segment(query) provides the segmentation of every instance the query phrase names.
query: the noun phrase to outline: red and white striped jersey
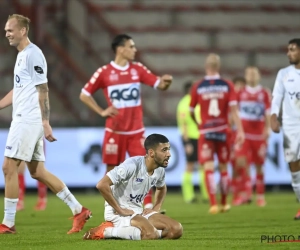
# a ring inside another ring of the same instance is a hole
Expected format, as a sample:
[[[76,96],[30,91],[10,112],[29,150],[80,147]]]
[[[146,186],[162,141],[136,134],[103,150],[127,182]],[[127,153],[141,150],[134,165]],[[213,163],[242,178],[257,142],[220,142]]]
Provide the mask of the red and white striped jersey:
[[[82,90],[83,94],[90,95],[94,94],[97,90],[102,89],[104,93],[107,102],[109,106],[114,105],[118,110],[118,115],[114,117],[107,117],[106,122],[106,130],[122,134],[133,134],[141,132],[144,130],[143,117],[143,112],[141,102],[141,85],[142,83],[150,86],[156,88],[160,81],[158,77],[152,73],[141,63],[130,62],[126,66],[122,67],[113,62],[112,62],[98,69],[93,75],[89,81]]]

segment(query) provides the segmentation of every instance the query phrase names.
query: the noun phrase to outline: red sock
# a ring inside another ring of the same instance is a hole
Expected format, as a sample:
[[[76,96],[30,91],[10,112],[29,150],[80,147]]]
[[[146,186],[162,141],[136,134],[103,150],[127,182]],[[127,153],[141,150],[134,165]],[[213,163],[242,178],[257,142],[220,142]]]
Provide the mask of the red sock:
[[[20,173],[18,174],[19,188],[19,200],[23,201],[24,200],[25,192],[25,181],[24,174]]]
[[[259,195],[264,195],[265,191],[264,179],[264,175],[262,174],[257,174],[256,177],[256,194]]]
[[[246,198],[247,200],[251,199],[252,195],[252,183],[251,176],[247,175],[245,179],[245,186]]]
[[[47,186],[43,183],[39,181],[38,182],[38,199],[41,200],[45,200],[47,197]]]
[[[145,195],[144,202],[144,206],[148,204],[152,204],[152,189],[150,189],[150,190],[146,196]]]
[[[221,172],[221,181],[220,179],[221,186],[220,184],[221,188],[221,203],[222,205],[226,205],[226,200],[228,192],[229,184],[228,186],[229,182],[228,173],[226,170],[225,172]]]
[[[207,191],[209,196],[210,204],[212,206],[217,205],[216,198],[216,186],[214,178],[214,172],[211,170],[205,170],[205,178]]]

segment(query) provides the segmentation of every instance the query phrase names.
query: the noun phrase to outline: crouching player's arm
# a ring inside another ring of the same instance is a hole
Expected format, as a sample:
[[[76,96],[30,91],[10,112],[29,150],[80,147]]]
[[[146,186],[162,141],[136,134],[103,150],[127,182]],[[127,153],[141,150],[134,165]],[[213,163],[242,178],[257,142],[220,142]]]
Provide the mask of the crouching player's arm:
[[[166,196],[167,190],[167,188],[165,184],[164,186],[160,187],[156,187],[155,198],[155,203],[152,210],[157,211],[155,212],[159,212]]]
[[[118,214],[121,216],[129,216],[135,213],[133,212],[135,211],[129,209],[121,208],[115,199],[112,193],[110,186],[114,184],[113,183],[111,179],[106,175],[99,181],[96,187],[110,206],[112,206],[116,212]]]

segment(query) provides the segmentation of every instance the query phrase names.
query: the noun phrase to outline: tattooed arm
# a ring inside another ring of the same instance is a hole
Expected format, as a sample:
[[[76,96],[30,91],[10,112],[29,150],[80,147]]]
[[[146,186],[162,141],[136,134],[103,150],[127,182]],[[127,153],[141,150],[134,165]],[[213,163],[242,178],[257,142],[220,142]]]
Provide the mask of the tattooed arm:
[[[52,129],[49,122],[50,116],[50,106],[48,92],[48,87],[47,83],[43,83],[45,84],[36,85],[37,90],[39,95],[39,103],[41,111],[43,127],[44,127],[44,134],[46,139],[51,142],[56,141],[52,133]]]

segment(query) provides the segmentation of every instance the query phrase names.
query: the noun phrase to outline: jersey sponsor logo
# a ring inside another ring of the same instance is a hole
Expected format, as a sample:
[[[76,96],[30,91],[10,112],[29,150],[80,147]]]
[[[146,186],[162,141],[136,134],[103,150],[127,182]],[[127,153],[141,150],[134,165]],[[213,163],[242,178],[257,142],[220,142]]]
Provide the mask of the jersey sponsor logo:
[[[260,120],[264,117],[265,111],[265,105],[262,103],[253,102],[249,101],[243,101],[239,103],[240,107],[240,116],[242,119],[251,120]]]
[[[140,84],[138,83],[132,84],[134,83],[130,83],[128,84],[116,85],[108,87],[108,94],[112,104],[117,108],[124,108],[140,106],[141,102],[140,93]]]
[[[220,93],[225,92],[229,92],[229,87],[226,85],[216,85],[206,86],[202,86],[200,85],[197,90],[198,95],[199,94],[210,93],[222,92]]]
[[[38,66],[34,66],[34,70],[39,74],[44,74],[44,72],[42,68],[43,67]]]
[[[136,195],[130,194],[130,201],[132,202],[139,203],[143,202],[144,199],[147,194],[142,194]]]
[[[136,178],[136,182],[140,182],[139,183],[143,182],[143,179],[139,178]]]
[[[297,100],[300,100],[300,92],[288,92],[289,95],[292,101],[295,97]]]
[[[23,86],[22,82],[21,84],[20,81],[20,77],[17,75],[15,75],[15,83],[16,81],[15,86],[17,88],[22,88]]]

